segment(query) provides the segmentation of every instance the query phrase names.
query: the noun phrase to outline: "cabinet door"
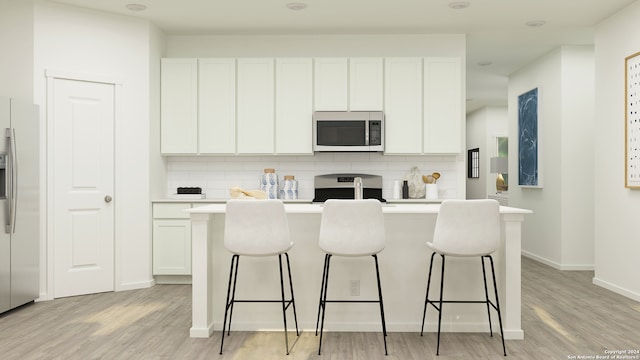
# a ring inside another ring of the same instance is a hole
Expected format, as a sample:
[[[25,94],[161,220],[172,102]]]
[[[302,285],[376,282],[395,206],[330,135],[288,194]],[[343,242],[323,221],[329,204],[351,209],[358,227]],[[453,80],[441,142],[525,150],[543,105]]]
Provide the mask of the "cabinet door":
[[[383,58],[349,58],[349,110],[354,111],[364,111],[383,110]]]
[[[461,152],[462,125],[464,110],[462,74],[461,62],[459,58],[425,58],[424,64],[424,153],[435,154],[457,154]]]
[[[197,147],[198,120],[197,113],[197,59],[161,59],[161,154],[197,154]]]
[[[274,154],[274,60],[270,58],[243,58],[238,60],[237,89],[238,96],[237,115],[237,152],[241,154]]]
[[[423,149],[422,140],[423,129],[422,110],[422,58],[386,58],[384,71],[385,77],[384,87],[385,119],[385,154],[421,154]]]
[[[191,275],[191,224],[190,220],[162,220],[153,220],[153,275]]]
[[[236,150],[236,68],[235,59],[199,59],[198,84],[199,129],[198,136],[199,153],[206,154],[233,154]]]
[[[313,110],[312,103],[312,60],[307,58],[276,59],[276,123],[275,128],[276,154],[312,154],[312,114]]]
[[[315,58],[314,63],[314,109],[318,111],[344,111],[348,110],[348,58]]]

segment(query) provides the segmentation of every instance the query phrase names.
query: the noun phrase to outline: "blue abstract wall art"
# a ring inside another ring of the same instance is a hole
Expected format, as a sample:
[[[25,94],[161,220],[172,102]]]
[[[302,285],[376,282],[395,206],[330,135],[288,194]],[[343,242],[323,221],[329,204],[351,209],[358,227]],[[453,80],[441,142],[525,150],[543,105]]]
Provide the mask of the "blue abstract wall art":
[[[519,185],[524,186],[539,186],[538,169],[539,164],[538,157],[538,89],[536,88],[518,96],[518,164],[519,174],[518,172]]]

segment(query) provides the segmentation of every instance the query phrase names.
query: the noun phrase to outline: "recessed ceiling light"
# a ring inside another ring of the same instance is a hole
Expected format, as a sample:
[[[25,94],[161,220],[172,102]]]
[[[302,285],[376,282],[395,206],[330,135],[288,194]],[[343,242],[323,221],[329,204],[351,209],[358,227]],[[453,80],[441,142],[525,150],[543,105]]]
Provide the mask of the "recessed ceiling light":
[[[527,21],[525,24],[526,26],[531,27],[541,27],[546,24],[546,21],[542,20],[533,20],[531,21]]]
[[[452,2],[448,4],[449,7],[457,10],[466,8],[470,6],[470,3],[466,1],[458,1],[456,2]]]
[[[489,66],[493,64],[491,61],[481,61],[477,62],[477,65],[480,66],[484,67]]]
[[[128,9],[131,11],[143,11],[147,9],[147,6],[140,4],[130,3],[132,4],[127,4],[126,7]]]
[[[303,3],[290,3],[286,4],[286,7],[292,10],[301,10],[306,8],[307,6],[307,4]]]

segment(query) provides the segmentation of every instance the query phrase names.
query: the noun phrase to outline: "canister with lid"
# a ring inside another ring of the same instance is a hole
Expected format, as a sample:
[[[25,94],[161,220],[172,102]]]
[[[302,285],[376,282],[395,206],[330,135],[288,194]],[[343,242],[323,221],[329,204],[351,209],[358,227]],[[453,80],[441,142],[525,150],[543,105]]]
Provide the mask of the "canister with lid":
[[[268,199],[278,199],[278,194],[279,182],[278,177],[273,168],[265,168],[260,180],[260,189],[266,193]]]
[[[283,185],[280,191],[280,198],[284,200],[294,200],[298,198],[298,183],[293,175],[285,175]]]

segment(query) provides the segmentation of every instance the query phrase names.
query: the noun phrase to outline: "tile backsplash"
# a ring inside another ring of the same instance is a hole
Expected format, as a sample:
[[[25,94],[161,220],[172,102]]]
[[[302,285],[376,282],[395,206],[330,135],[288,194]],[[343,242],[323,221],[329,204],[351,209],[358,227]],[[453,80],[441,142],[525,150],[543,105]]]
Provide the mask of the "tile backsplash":
[[[441,177],[438,181],[439,198],[457,198],[457,177],[465,174],[458,174],[457,156],[385,156],[380,153],[317,153],[312,156],[221,156],[199,157],[168,157],[167,198],[176,193],[178,187],[201,187],[208,199],[228,199],[230,187],[237,186],[247,190],[259,189],[259,180],[264,168],[274,168],[281,182],[285,175],[294,175],[299,187],[299,199],[314,199],[314,176],[335,173],[362,173],[383,176],[383,198],[392,199],[394,180],[403,180],[413,166],[418,166],[422,174],[430,174],[436,171],[441,173]]]

